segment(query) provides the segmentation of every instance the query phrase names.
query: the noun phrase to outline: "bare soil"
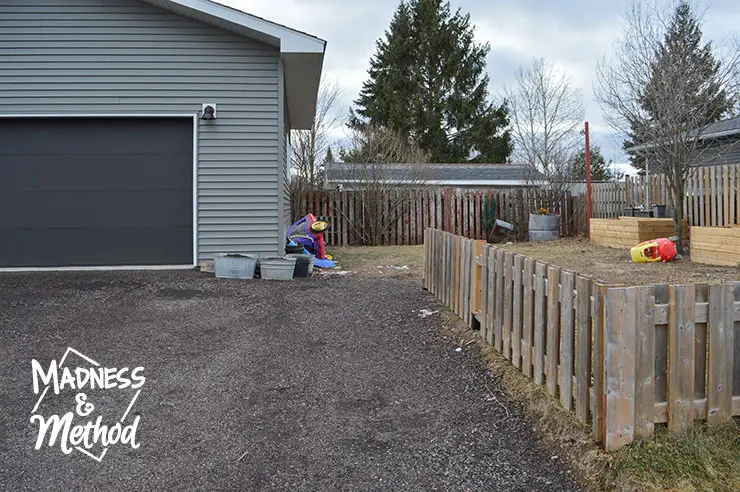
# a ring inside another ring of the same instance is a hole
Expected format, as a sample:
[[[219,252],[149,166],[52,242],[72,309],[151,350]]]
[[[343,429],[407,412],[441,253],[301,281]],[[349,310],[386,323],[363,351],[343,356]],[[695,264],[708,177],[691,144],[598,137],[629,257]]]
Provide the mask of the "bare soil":
[[[692,262],[686,258],[669,262],[636,264],[632,262],[628,250],[593,246],[586,238],[568,238],[544,243],[517,243],[497,246],[585,275],[606,282],[627,285],[642,285],[662,283],[682,284],[689,283],[715,283],[733,281],[740,281],[740,268],[712,266]]]

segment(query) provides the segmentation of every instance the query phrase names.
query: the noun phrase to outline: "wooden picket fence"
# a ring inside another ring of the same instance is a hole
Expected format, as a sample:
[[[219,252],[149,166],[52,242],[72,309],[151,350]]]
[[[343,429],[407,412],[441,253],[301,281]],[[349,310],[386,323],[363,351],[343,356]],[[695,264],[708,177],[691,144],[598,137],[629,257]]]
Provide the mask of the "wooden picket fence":
[[[418,245],[423,243],[425,229],[431,227],[476,239],[492,239],[493,224],[496,218],[514,225],[513,237],[524,238],[528,235],[529,214],[556,201],[547,192],[533,189],[476,190],[436,187],[419,189],[395,189],[387,191],[382,209],[387,218],[382,222],[390,224],[381,239],[381,245]],[[359,245],[366,242],[364,231],[367,215],[364,191],[324,191],[304,193],[293,207],[301,216],[310,213],[328,222],[330,226],[325,236],[328,245],[335,246]],[[555,211],[561,214],[561,236],[569,236],[588,233],[585,197],[573,196],[569,193],[561,201],[561,206]]]
[[[729,226],[740,222],[740,165],[715,166],[699,167],[692,169],[687,178],[684,206],[684,215],[691,226]],[[592,191],[593,218],[615,218],[623,214],[623,209],[635,205],[645,205],[649,192],[650,204],[670,204],[671,191],[665,176],[661,174],[655,174],[647,178],[643,176],[628,177],[624,181],[593,184]]]
[[[666,423],[671,432],[683,432],[700,419],[716,425],[740,413],[740,283],[720,285],[659,285],[628,287],[615,286],[478,241],[430,228],[425,231],[424,286],[470,325],[478,327],[484,339],[538,385],[544,385],[550,395],[557,398],[565,409],[574,411],[578,421],[592,427],[594,439],[612,452],[638,438],[652,435],[656,425]]]

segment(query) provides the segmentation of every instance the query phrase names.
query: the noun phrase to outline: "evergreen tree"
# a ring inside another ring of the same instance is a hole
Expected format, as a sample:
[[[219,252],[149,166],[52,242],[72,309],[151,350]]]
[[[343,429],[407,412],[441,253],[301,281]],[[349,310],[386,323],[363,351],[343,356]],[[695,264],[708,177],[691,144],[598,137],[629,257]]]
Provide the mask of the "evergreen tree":
[[[462,15],[458,9],[453,15],[448,0],[404,0],[399,6],[384,37],[377,42],[375,54],[370,61],[369,78],[364,84],[351,115],[350,126],[369,125],[388,128],[428,153],[432,162],[463,162],[474,160],[481,162],[506,162],[512,150],[508,126],[508,109],[506,103],[496,107],[490,102],[487,88],[489,79],[485,71],[489,46],[474,43],[474,30],[469,15]]]
[[[652,73],[651,79],[641,98],[641,105],[653,121],[662,122],[669,116],[660,114],[661,101],[657,98],[665,97],[665,86],[668,81],[680,80],[685,98],[682,102],[688,113],[693,113],[691,121],[701,121],[709,124],[720,120],[732,111],[737,102],[732,99],[717,81],[721,63],[714,57],[711,42],[703,43],[700,24],[688,1],[683,1],[678,4],[663,40],[659,47],[651,67]],[[639,126],[634,121],[631,125],[632,131],[624,145],[624,149],[647,142]],[[639,153],[631,153],[630,158],[633,166],[641,170],[645,170],[645,156]],[[691,123],[677,122],[685,127],[683,131],[692,131]]]
[[[595,146],[590,149],[591,159],[591,177],[592,181],[609,181],[615,178],[610,166],[611,162],[607,163],[602,154],[599,146]],[[574,156],[571,163],[571,170],[570,175],[572,180],[577,181],[586,181],[586,153],[584,148]]]

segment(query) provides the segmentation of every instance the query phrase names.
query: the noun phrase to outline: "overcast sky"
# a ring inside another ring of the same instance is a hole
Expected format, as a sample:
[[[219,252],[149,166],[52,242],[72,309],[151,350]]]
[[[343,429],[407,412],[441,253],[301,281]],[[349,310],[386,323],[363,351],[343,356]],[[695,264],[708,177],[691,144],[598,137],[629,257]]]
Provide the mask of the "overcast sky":
[[[621,151],[621,140],[605,124],[600,107],[593,97],[592,84],[597,61],[611,46],[623,27],[621,15],[627,0],[594,1],[587,0],[451,0],[452,7],[470,13],[478,41],[491,43],[487,69],[491,78],[490,93],[498,98],[505,84],[512,81],[518,67],[529,64],[535,57],[544,57],[566,71],[584,91],[586,119],[590,121],[594,143],[601,146],[606,158],[619,164],[627,159]],[[376,40],[382,37],[400,0],[217,0],[239,9],[312,34],[328,41],[325,65],[327,75],[338,82],[344,93],[344,104],[347,108],[357,96],[362,84],[366,80],[370,57],[374,54]],[[740,0],[715,0],[706,4],[705,36],[721,41],[740,28]]]

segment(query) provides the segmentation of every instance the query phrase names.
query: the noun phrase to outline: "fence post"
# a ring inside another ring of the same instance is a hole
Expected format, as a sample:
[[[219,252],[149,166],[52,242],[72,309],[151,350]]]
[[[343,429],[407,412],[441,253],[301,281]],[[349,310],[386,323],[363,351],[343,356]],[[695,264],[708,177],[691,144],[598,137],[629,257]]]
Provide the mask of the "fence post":
[[[636,387],[635,374],[636,318],[635,313],[637,308],[635,288],[611,288],[608,292],[605,302],[606,330],[604,342],[605,369],[606,421],[604,448],[609,452],[617,450],[633,441],[635,421],[635,397]]]

